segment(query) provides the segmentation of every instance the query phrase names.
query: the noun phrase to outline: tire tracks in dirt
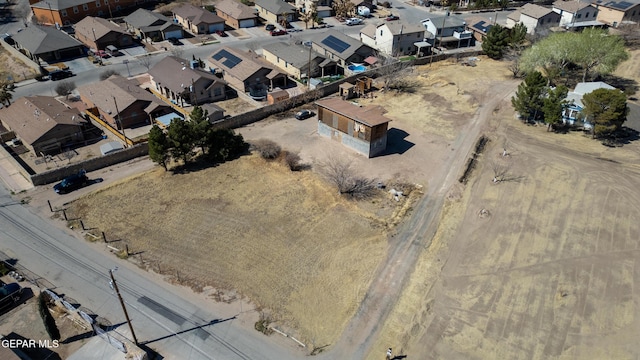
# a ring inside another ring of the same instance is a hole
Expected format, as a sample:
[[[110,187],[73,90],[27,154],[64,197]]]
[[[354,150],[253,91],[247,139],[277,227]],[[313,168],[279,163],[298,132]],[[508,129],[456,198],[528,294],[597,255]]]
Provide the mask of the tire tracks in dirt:
[[[445,197],[450,187],[454,185],[475,143],[496,108],[509,96],[514,92],[518,84],[516,80],[502,82],[492,87],[489,96],[476,112],[468,129],[462,131],[452,144],[453,150],[449,161],[450,166],[436,175],[430,183],[428,193],[417,205],[410,219],[398,229],[397,234],[390,239],[387,259],[378,267],[375,277],[358,309],[333,349],[318,358],[341,358],[362,359],[366,357],[373,346],[385,321],[399,298],[421,252],[427,250],[438,228]]]

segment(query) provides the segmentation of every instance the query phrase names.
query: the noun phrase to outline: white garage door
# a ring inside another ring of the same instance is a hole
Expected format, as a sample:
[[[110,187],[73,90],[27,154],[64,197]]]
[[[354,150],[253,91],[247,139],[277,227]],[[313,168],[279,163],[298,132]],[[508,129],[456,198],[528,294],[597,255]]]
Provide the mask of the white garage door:
[[[173,31],[169,31],[165,33],[165,39],[172,38],[180,39],[183,38],[182,31],[183,30],[175,30]]]
[[[209,27],[209,33],[213,33],[217,31],[224,31],[225,26],[224,23],[220,23],[218,24],[211,24]]]
[[[255,21],[254,19],[251,19],[247,20],[241,20],[239,24],[240,28],[246,28],[255,26]]]

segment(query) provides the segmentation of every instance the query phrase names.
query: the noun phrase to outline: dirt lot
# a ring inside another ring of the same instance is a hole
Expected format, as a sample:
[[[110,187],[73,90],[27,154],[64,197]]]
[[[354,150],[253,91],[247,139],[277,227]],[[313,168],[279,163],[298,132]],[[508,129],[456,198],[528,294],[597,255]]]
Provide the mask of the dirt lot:
[[[150,268],[174,275],[179,269],[181,280],[197,288],[212,285],[224,289],[234,289],[259,305],[283,327],[311,345],[321,346],[334,343],[362,300],[374,273],[388,254],[387,233],[381,223],[394,223],[398,204],[385,196],[370,202],[353,203],[340,198],[314,171],[292,173],[279,164],[267,163],[256,157],[246,157],[217,167],[190,173],[172,175],[159,169],[87,196],[73,204],[69,215],[81,214],[86,226],[106,230],[109,238],[126,240],[132,252],[144,251],[143,257]],[[476,69],[448,63],[421,69],[419,92],[405,102],[403,95],[383,94],[368,101],[387,106],[394,130],[387,155],[371,159],[362,157],[334,142],[317,136],[315,119],[298,121],[288,117],[281,120],[277,116],[239,131],[248,139],[271,138],[289,150],[300,151],[304,161],[315,167],[331,154],[349,158],[363,174],[381,179],[390,187],[396,182],[418,183],[427,188],[432,177],[443,172],[460,133],[470,125],[470,114],[476,110],[483,93],[460,89],[464,76],[483,82],[507,80],[501,65],[488,61],[483,61]],[[228,291],[222,298],[233,300],[236,292]],[[193,264],[189,270],[183,268],[186,263]]]
[[[36,74],[35,70],[27,66],[20,60],[14,57],[10,56],[10,53],[6,50],[0,46],[0,65],[2,69],[0,72],[0,81],[18,82],[27,79],[33,78]]]
[[[547,133],[543,127],[531,127],[514,120],[513,112],[505,101],[487,131],[492,141],[482,157],[471,182],[447,202],[438,232],[429,249],[423,253],[405,291],[381,332],[382,336],[367,358],[378,359],[390,345],[410,357],[460,359],[572,358],[589,359],[630,359],[640,357],[640,348],[634,344],[638,333],[639,310],[636,302],[638,249],[640,205],[639,181],[640,144],[636,141],[621,148],[608,148],[579,133],[559,134]],[[630,61],[622,65],[615,75],[638,79],[638,52],[634,52]],[[495,164],[507,169],[511,181],[493,183]],[[509,150],[509,157],[501,157],[503,146]]]

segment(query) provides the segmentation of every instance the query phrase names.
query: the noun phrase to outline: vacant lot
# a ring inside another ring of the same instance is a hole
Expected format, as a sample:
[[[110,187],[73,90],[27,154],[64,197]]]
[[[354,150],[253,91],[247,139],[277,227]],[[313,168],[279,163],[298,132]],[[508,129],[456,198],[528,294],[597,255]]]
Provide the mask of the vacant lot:
[[[281,163],[267,162],[257,156],[247,156],[229,163],[187,174],[174,174],[158,169],[87,196],[75,202],[71,208],[72,212],[81,216],[88,226],[106,230],[109,239],[125,239],[132,252],[144,251],[143,257],[155,271],[159,262],[162,273],[173,275],[179,270],[181,281],[196,288],[211,286],[224,290],[234,289],[247,296],[266,311],[281,325],[294,328],[306,341],[324,345],[334,341],[364,295],[374,270],[385,254],[387,243],[384,223],[393,217],[398,204],[384,195],[377,199],[358,204],[345,199],[312,172],[291,172]],[[230,292],[223,297],[233,297]]]
[[[386,347],[392,346],[410,357],[460,359],[510,359],[529,358],[630,359],[640,357],[640,349],[633,340],[638,336],[640,310],[635,301],[637,297],[640,225],[637,220],[640,216],[640,143],[634,142],[621,148],[608,148],[579,133],[561,134],[547,133],[543,127],[528,127],[515,120],[506,100],[501,111],[497,112],[489,134],[493,141],[480,159],[480,165],[461,196],[453,196],[446,206],[439,230],[429,250],[423,254],[401,299],[382,331],[382,338],[370,354],[371,359],[379,358]],[[506,169],[509,181],[492,183],[496,168]],[[619,76],[637,77],[636,64],[624,64],[621,68],[633,71]],[[508,157],[501,157],[503,146],[511,153]]]

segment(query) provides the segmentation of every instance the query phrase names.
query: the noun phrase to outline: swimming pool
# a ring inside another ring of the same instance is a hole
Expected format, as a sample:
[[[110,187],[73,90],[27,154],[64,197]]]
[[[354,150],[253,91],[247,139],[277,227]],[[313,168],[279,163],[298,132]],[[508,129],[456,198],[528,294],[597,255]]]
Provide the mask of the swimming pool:
[[[355,73],[363,72],[366,71],[366,67],[364,65],[360,64],[352,64],[347,67],[348,69],[349,70]]]

